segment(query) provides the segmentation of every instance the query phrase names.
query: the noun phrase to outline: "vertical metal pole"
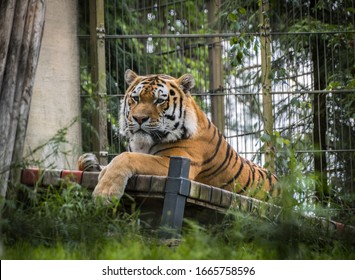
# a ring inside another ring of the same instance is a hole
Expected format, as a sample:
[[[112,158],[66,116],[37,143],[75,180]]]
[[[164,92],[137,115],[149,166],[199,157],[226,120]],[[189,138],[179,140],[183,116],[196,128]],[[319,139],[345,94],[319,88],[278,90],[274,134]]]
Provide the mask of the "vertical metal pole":
[[[186,198],[189,194],[190,190],[190,180],[188,179],[190,166],[190,160],[186,158],[180,157],[171,157],[169,169],[168,173],[168,177],[165,188],[165,194],[162,217],[161,226],[160,238],[166,239],[177,238],[180,233],[183,221]]]
[[[224,96],[220,95],[222,91],[223,87],[222,54],[221,41],[221,37],[214,37],[209,40],[208,44],[209,48],[209,73],[210,91],[212,95],[211,102],[212,108],[212,122],[216,125],[220,132],[224,135],[225,122],[224,111]],[[221,4],[221,0],[208,0],[208,20],[209,26],[219,33],[220,29],[218,22],[218,18],[217,14],[220,8]],[[214,94],[218,94],[218,95],[213,95]]]
[[[263,100],[262,101],[264,127],[264,131],[269,135],[273,135],[273,130],[274,124],[272,108],[273,109],[271,90],[271,36],[270,32],[269,9],[269,0],[259,0],[260,30],[261,60],[261,71],[262,93]],[[272,172],[274,172],[274,155],[273,146],[271,142],[267,142],[265,145],[265,161],[268,165],[268,169]]]
[[[93,151],[97,156],[101,165],[107,165],[108,138],[107,140],[107,109],[106,98],[107,94],[106,87],[106,76],[105,53],[105,39],[104,16],[104,0],[90,0],[90,32],[91,68],[91,73],[92,83],[94,87],[93,90],[97,107],[93,115],[93,125],[97,133],[93,138]]]

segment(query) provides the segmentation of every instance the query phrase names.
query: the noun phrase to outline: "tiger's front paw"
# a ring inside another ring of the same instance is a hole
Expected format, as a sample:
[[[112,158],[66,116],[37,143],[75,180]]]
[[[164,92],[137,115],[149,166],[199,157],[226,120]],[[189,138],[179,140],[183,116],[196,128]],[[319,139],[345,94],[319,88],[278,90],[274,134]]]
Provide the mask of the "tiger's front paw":
[[[121,172],[109,165],[109,166],[104,168],[100,173],[98,183],[95,188],[93,192],[93,197],[96,198],[100,197],[106,200],[110,201],[114,198],[120,200],[123,195],[129,176]]]
[[[102,184],[98,183],[98,184],[95,188],[92,195],[95,199],[99,199],[101,198],[105,200],[110,201],[115,198],[115,199],[120,200],[124,193],[125,187],[123,186],[107,185],[103,186]]]

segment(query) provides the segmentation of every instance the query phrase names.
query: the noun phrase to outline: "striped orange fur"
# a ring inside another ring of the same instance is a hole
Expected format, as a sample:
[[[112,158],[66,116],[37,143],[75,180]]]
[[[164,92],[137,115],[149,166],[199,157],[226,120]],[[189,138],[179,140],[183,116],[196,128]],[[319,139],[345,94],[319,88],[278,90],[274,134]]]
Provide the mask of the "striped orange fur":
[[[120,116],[120,133],[128,139],[128,151],[117,156],[101,171],[98,184],[94,192],[94,196],[116,197],[121,198],[128,179],[135,174],[167,176],[170,156],[182,156],[191,159],[191,165],[189,178],[196,181],[242,194],[263,198],[267,195],[277,193],[272,189],[278,179],[265,169],[241,157],[230,145],[216,127],[206,116],[193,99],[190,92],[195,83],[192,75],[186,74],[177,79],[163,74],[140,76],[131,70],[126,70],[125,79],[129,86],[121,105]]]

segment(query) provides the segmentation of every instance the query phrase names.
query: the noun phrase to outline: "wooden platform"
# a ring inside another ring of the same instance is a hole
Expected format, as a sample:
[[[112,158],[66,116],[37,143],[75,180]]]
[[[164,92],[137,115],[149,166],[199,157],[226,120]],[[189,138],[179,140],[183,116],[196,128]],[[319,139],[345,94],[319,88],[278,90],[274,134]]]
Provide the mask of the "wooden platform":
[[[127,195],[122,198],[122,202],[126,205],[128,209],[133,208],[140,211],[140,219],[149,227],[164,227],[173,230],[168,233],[166,237],[169,238],[179,235],[184,218],[188,218],[199,222],[212,224],[221,222],[227,212],[231,209],[245,213],[250,214],[276,222],[282,214],[282,208],[272,204],[193,181],[187,179],[189,168],[189,160],[182,158],[172,158],[170,164],[169,173],[167,177],[137,175],[129,180],[125,190]],[[23,169],[20,183],[30,186],[37,184],[45,187],[50,185],[57,186],[68,180],[79,184],[93,191],[97,183],[99,172],[88,172],[65,170],[53,170]],[[342,224],[320,218],[314,218],[306,217],[315,226],[328,230],[345,232],[349,230],[355,232],[353,227],[346,226]]]

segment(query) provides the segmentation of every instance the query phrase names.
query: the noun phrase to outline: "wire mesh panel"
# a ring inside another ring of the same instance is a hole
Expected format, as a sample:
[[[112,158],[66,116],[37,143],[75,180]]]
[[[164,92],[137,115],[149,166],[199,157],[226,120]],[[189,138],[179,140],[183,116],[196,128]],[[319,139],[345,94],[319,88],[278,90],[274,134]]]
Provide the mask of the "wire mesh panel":
[[[355,78],[355,34],[354,25],[355,1],[340,0],[336,1],[324,0],[256,1],[162,0],[141,1],[129,0],[106,0],[105,6],[106,79],[107,83],[109,152],[112,156],[125,149],[125,143],[118,133],[118,117],[120,100],[125,92],[124,71],[129,68],[140,74],[163,73],[178,77],[189,72],[196,78],[196,85],[193,91],[194,98],[210,118],[217,121],[226,138],[241,155],[262,165],[266,164],[264,155],[266,142],[274,141],[274,151],[278,157],[280,143],[295,150],[299,163],[303,163],[303,173],[318,173],[321,182],[332,187],[332,192],[354,192],[355,152]],[[272,107],[274,132],[265,132],[264,101],[263,96],[261,44],[264,31],[270,38],[270,51],[271,71],[267,77],[271,83]],[[83,106],[90,107],[90,63],[88,59],[88,11],[87,1],[80,1],[81,50],[82,66],[81,70]],[[278,175],[288,174],[283,161],[286,157],[280,157],[275,165]],[[259,2],[269,5],[267,11],[259,6]],[[264,14],[264,26],[259,20]],[[221,78],[216,80],[220,72]]]

